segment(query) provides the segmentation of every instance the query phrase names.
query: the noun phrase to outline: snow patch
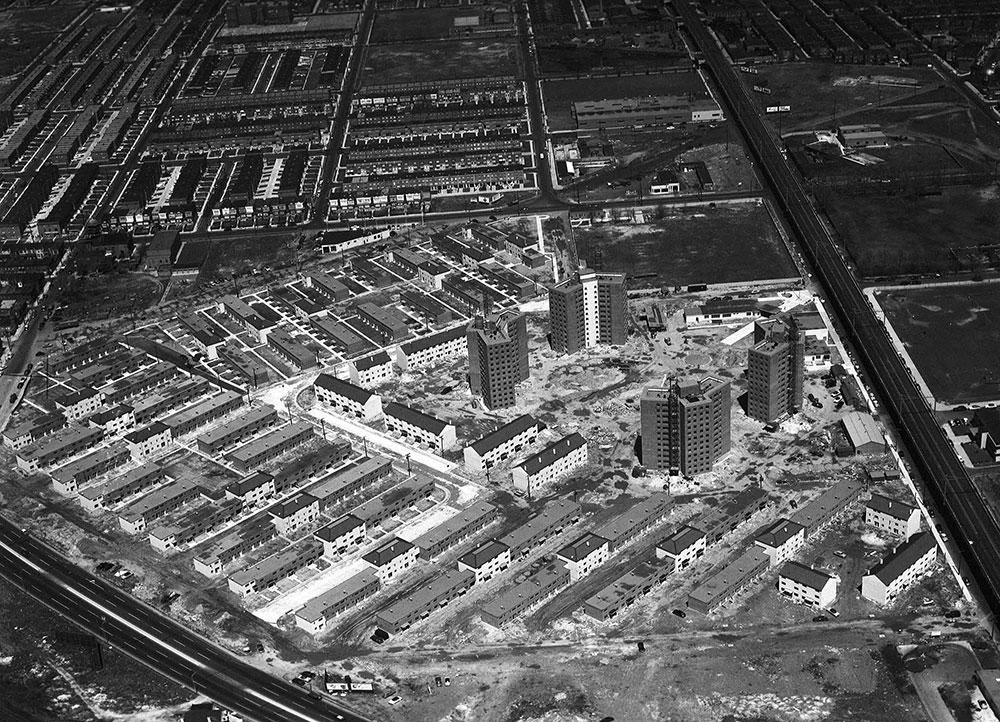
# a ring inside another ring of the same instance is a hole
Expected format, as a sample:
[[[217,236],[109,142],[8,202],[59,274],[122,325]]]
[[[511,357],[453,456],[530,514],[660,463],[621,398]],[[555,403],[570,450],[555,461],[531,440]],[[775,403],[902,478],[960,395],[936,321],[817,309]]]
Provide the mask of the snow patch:
[[[252,612],[255,616],[270,624],[275,625],[280,618],[289,612],[297,610],[310,600],[324,592],[329,590],[368,567],[367,563],[359,558],[348,563],[335,566],[323,571],[305,583],[288,593],[280,596],[259,609]]]

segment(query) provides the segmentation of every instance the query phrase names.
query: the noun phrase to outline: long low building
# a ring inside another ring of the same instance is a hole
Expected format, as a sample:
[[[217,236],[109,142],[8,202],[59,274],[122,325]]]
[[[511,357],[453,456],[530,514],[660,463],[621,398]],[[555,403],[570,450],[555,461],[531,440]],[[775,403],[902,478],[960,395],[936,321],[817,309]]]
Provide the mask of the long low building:
[[[313,385],[314,392],[319,402],[323,405],[345,415],[351,415],[367,421],[376,419],[383,414],[381,396],[352,383],[324,373],[319,375]]]
[[[859,499],[864,489],[864,483],[853,479],[846,479],[839,482],[812,501],[800,507],[791,520],[805,527],[805,538],[809,539],[828,525]]]
[[[155,486],[165,478],[165,472],[162,466],[152,462],[148,462],[132,469],[120,476],[94,486],[79,491],[79,498],[83,506],[90,511],[95,511],[112,507],[120,503],[132,495],[145,491]]]
[[[236,594],[245,597],[273,586],[278,582],[296,573],[322,557],[323,545],[311,539],[286,548],[253,565],[231,575],[227,581],[230,590]]]
[[[199,450],[207,454],[214,454],[245,439],[249,438],[278,421],[277,411],[272,406],[262,406],[252,408],[233,419],[200,435],[197,439]]]
[[[373,570],[365,569],[332,588],[315,597],[295,612],[296,625],[308,633],[314,635],[321,633],[326,629],[332,619],[378,593],[380,586],[379,578]]]
[[[462,355],[467,352],[466,325],[459,326],[403,343],[394,352],[396,365],[403,371],[410,370],[432,366],[442,361]]]
[[[706,541],[708,545],[714,544],[768,506],[771,502],[768,495],[760,486],[751,486],[737,493],[697,519],[690,522],[691,526],[703,532],[706,536]]]
[[[283,455],[289,451],[307,442],[315,436],[315,429],[309,421],[300,420],[274,429],[242,446],[226,455],[226,459],[239,471],[244,474]]]
[[[584,602],[583,609],[585,614],[599,621],[606,621],[613,618],[623,609],[632,604],[664,581],[673,573],[675,568],[671,559],[645,561],[623,575]]]
[[[46,436],[66,426],[67,420],[64,414],[58,413],[49,413],[9,427],[2,433],[5,446],[17,451]]]
[[[433,580],[418,587],[409,596],[399,599],[377,614],[375,618],[378,628],[389,633],[399,633],[467,592],[475,584],[475,575],[471,572],[459,570],[448,570],[436,576]]]
[[[76,426],[71,426],[60,430],[20,449],[16,454],[16,462],[19,469],[31,473],[68,459],[96,445],[103,437],[103,433],[100,429]]]
[[[717,571],[707,580],[697,587],[688,595],[687,606],[697,611],[708,614],[749,586],[769,569],[769,557],[760,547],[754,546],[747,550],[736,559]]]
[[[500,517],[499,508],[484,501],[478,501],[458,514],[413,540],[414,545],[418,548],[420,558],[429,560],[441,554],[490,525]]]
[[[371,500],[355,508],[351,513],[364,521],[370,533],[374,526],[379,524],[418,502],[431,496],[436,488],[433,479],[419,475],[406,480]]]
[[[498,629],[514,621],[534,606],[570,584],[570,573],[563,563],[555,562],[532,574],[528,578],[489,600],[480,607],[480,616],[484,622]]]
[[[119,523],[122,529],[131,534],[145,532],[149,523],[169,513],[178,509],[198,497],[202,490],[200,486],[189,480],[182,479],[174,481],[147,494],[128,505],[119,512]]]
[[[936,541],[930,532],[921,532],[902,544],[879,564],[862,577],[861,593],[864,598],[881,605],[888,605],[895,601],[899,595],[911,586],[932,568],[937,558],[937,546]]]
[[[81,486],[98,477],[108,472],[125,465],[130,461],[131,455],[127,446],[119,441],[108,447],[102,448],[73,461],[52,472],[53,488],[58,492],[65,495],[75,494]]]
[[[390,458],[379,456],[374,456],[356,463],[308,487],[308,492],[319,500],[321,512],[341,503],[359,493],[392,476],[393,466]]]
[[[229,414],[240,408],[243,404],[243,396],[237,392],[226,390],[221,393],[199,402],[189,407],[176,412],[163,419],[162,423],[171,429],[173,438],[176,439]]]
[[[193,561],[194,569],[205,576],[213,577],[222,573],[225,566],[250,551],[277,537],[277,531],[269,519],[257,517],[240,524],[233,530],[213,541],[210,547],[196,556]]]
[[[242,503],[237,500],[227,499],[216,504],[211,503],[188,510],[170,523],[154,528],[149,534],[150,545],[159,552],[169,552],[193,541],[198,537],[235,520],[242,510]]]
[[[588,455],[588,443],[580,434],[574,432],[550,444],[541,451],[530,456],[511,470],[513,483],[516,488],[529,495],[548,484],[566,475],[587,463]]]
[[[512,557],[516,559],[525,555],[551,537],[579,521],[581,517],[581,506],[575,502],[564,500],[556,500],[548,503],[524,524],[507,533],[498,540],[510,547]]]
[[[464,453],[465,466],[473,472],[482,472],[516,455],[536,441],[537,437],[547,426],[526,414],[517,418],[465,448]]]
[[[412,408],[396,402],[391,402],[383,406],[384,419],[387,431],[400,435],[409,442],[423,443],[440,453],[457,445],[457,435],[456,428],[453,424],[446,422]]]
[[[673,505],[673,499],[667,493],[655,493],[635,504],[622,514],[594,530],[595,534],[609,540],[611,552],[615,552],[651,529],[665,518]]]

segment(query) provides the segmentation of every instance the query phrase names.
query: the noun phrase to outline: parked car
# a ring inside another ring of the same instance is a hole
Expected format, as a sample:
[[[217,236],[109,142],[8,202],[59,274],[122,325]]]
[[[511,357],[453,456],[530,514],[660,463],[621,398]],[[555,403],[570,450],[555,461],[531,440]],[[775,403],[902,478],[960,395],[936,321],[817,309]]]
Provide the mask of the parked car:
[[[685,618],[686,614],[683,610],[679,609],[674,609],[670,612],[679,618]]]
[[[398,695],[394,695],[388,699],[388,704],[391,705],[395,705],[402,701],[402,698]]]

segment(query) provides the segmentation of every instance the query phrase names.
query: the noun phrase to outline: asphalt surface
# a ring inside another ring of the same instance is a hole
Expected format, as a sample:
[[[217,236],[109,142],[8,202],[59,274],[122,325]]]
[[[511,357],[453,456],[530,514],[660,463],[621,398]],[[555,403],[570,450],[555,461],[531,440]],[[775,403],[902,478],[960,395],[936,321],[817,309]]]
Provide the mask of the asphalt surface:
[[[0,575],[58,613],[162,675],[211,699],[226,708],[256,722],[366,722],[366,719],[252,666],[79,567],[50,548],[36,541],[5,519],[0,519]]]
[[[708,67],[717,84],[731,118],[740,126],[780,206],[785,211],[801,246],[812,265],[880,398],[921,474],[923,485],[936,501],[955,533],[955,539],[977,582],[985,601],[995,615],[1000,603],[1000,530],[944,435],[927,400],[909,374],[857,282],[810,201],[798,177],[788,165],[752,98],[737,76],[689,0],[674,0],[674,4],[690,36],[704,55]]]

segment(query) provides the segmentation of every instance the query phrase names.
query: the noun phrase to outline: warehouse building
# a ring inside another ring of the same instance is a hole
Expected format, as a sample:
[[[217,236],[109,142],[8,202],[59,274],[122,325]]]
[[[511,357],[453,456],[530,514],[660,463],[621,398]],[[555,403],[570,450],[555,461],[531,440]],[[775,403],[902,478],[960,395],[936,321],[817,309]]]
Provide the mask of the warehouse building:
[[[933,534],[923,531],[905,542],[862,578],[862,597],[883,606],[893,603],[897,597],[933,568],[937,557],[937,547]]]
[[[408,596],[394,602],[376,615],[376,623],[379,629],[392,634],[399,633],[467,592],[475,582],[475,575],[471,572],[459,570],[448,570],[436,576],[429,582],[419,586]]]
[[[386,585],[417,563],[419,551],[415,545],[398,537],[390,537],[373,550],[363,555],[362,559],[370,565],[376,572],[382,585]]]
[[[274,429],[242,446],[226,455],[226,460],[238,471],[245,474],[256,468],[285,454],[291,450],[311,440],[315,435],[315,430],[312,424],[306,421],[297,421]]]
[[[168,552],[190,543],[199,537],[235,520],[243,509],[242,504],[236,500],[225,500],[217,504],[209,504],[191,509],[184,513],[171,524],[155,528],[148,535],[152,547],[161,552]]]
[[[230,576],[227,581],[230,591],[243,597],[272,587],[278,582],[293,575],[318,560],[322,555],[322,545],[312,540],[307,540],[283,550],[253,565]]]
[[[82,504],[88,511],[96,511],[113,507],[133,495],[147,490],[159,484],[165,477],[165,472],[160,465],[148,462],[127,472],[123,475],[97,485],[81,490],[78,495]]]
[[[379,395],[323,372],[317,378],[313,386],[316,397],[323,405],[331,408],[345,415],[351,415],[367,421],[376,419],[382,415],[382,403]]]
[[[489,600],[480,606],[480,615],[483,622],[499,629],[520,617],[533,607],[570,584],[570,573],[563,563],[555,562],[530,575],[528,578]]]
[[[403,343],[394,352],[396,365],[403,371],[432,366],[444,360],[459,356],[467,352],[466,332],[464,325],[456,327]]]
[[[597,535],[609,540],[611,552],[616,552],[620,549],[644,534],[665,519],[673,503],[672,497],[664,493],[655,493],[630,507],[627,511],[594,530]]]
[[[319,500],[308,493],[298,493],[291,498],[274,505],[268,511],[269,515],[279,534],[286,536],[291,532],[303,526],[313,523],[319,518],[320,510]]]
[[[174,413],[163,419],[163,424],[170,428],[172,437],[176,439],[206,425],[224,417],[240,408],[243,403],[243,396],[235,391],[224,390],[220,393],[182,410]]]
[[[843,147],[849,149],[873,147],[884,147],[888,146],[887,136],[879,124],[858,124],[856,125],[843,125],[838,127],[837,137]]]
[[[497,540],[511,548],[512,559],[522,558],[547,540],[580,520],[581,516],[581,506],[575,502],[559,499],[548,503],[525,523],[501,537]]]
[[[381,587],[377,574],[372,569],[365,569],[312,599],[296,611],[295,616],[296,625],[308,633],[314,635],[321,633],[328,627],[330,621],[339,615],[378,593]]]
[[[207,454],[215,454],[227,447],[238,443],[255,435],[260,431],[271,426],[279,420],[276,410],[270,406],[251,407],[252,408],[235,418],[198,436],[197,443],[200,451]]]
[[[77,493],[80,487],[98,477],[128,463],[131,457],[128,448],[123,444],[119,442],[108,447],[99,449],[67,464],[52,472],[53,488],[59,493],[66,495]]]
[[[828,607],[836,599],[838,578],[799,563],[792,561],[784,565],[779,574],[778,581],[778,592],[796,604],[802,604],[814,609],[820,609]]]
[[[769,558],[761,547],[754,546],[747,550],[736,559],[718,571],[714,575],[694,589],[687,597],[687,606],[697,611],[708,614],[746,589],[769,569]]]
[[[348,361],[347,365],[350,377],[352,383],[365,387],[377,386],[387,382],[394,376],[394,365],[388,354],[384,351],[379,351],[359,359]]]
[[[855,454],[865,455],[870,454],[883,454],[887,452],[885,438],[874,419],[870,414],[854,411],[850,411],[840,420],[849,443]]]
[[[475,442],[464,450],[465,465],[469,470],[480,473],[512,457],[537,440],[538,434],[547,427],[526,413]]]
[[[477,501],[467,508],[434,528],[429,530],[413,541],[418,550],[421,559],[430,560],[462,542],[484,529],[500,518],[499,509],[484,501]]]
[[[324,544],[324,557],[336,557],[355,547],[360,547],[366,541],[366,526],[363,520],[351,514],[346,514],[315,532],[314,536]]]
[[[309,493],[319,499],[321,511],[325,511],[374,486],[379,482],[393,475],[392,459],[380,456],[373,456],[351,465],[335,474],[324,479],[308,488]]]
[[[195,570],[206,576],[212,577],[221,574],[226,565],[250,551],[263,545],[277,536],[277,532],[270,520],[262,518],[252,518],[213,542],[209,548],[195,557],[193,563]]]
[[[438,452],[442,452],[453,447],[457,444],[457,433],[454,425],[418,411],[412,408],[396,402],[390,402],[383,407],[384,418],[387,431],[402,436],[407,442],[420,444],[424,444]]]
[[[483,583],[507,569],[511,562],[511,550],[509,546],[496,540],[489,540],[484,542],[458,559],[458,568],[465,571],[469,571],[475,574],[475,584]]]
[[[157,271],[164,268],[169,270],[176,258],[182,243],[179,230],[162,230],[155,233],[146,250],[145,263],[147,269]]]
[[[706,300],[702,303],[684,311],[685,325],[689,328],[724,325],[742,325],[761,316],[759,304],[755,299],[721,299],[715,298]]]
[[[651,560],[643,562],[614,581],[586,600],[583,605],[583,612],[597,621],[606,621],[612,619],[626,607],[632,604],[663,582],[674,572],[674,564],[669,560]]]
[[[725,119],[721,107],[712,98],[693,98],[688,94],[665,95],[573,102],[573,112],[578,131],[599,131],[616,128],[634,128],[648,126],[709,122],[719,122]]]
[[[512,478],[514,487],[526,493],[530,499],[534,492],[563,477],[580,467],[586,465],[588,458],[588,443],[579,433],[573,433],[554,442],[541,451],[530,456],[522,462],[512,468]]]
[[[920,515],[917,507],[889,498],[880,494],[873,494],[865,507],[865,523],[879,530],[897,536],[901,536],[906,541],[920,530]]]
[[[103,437],[103,432],[98,429],[74,426],[62,429],[20,449],[16,454],[17,468],[29,473],[57,464],[95,446]]]
[[[372,532],[373,528],[407,508],[431,496],[436,488],[434,481],[427,477],[416,475],[406,480],[375,498],[355,508],[352,513],[365,522],[368,533]]]
[[[149,523],[179,509],[200,496],[202,488],[188,479],[173,481],[146,494],[119,511],[119,525],[124,531],[134,534],[146,531]]]

